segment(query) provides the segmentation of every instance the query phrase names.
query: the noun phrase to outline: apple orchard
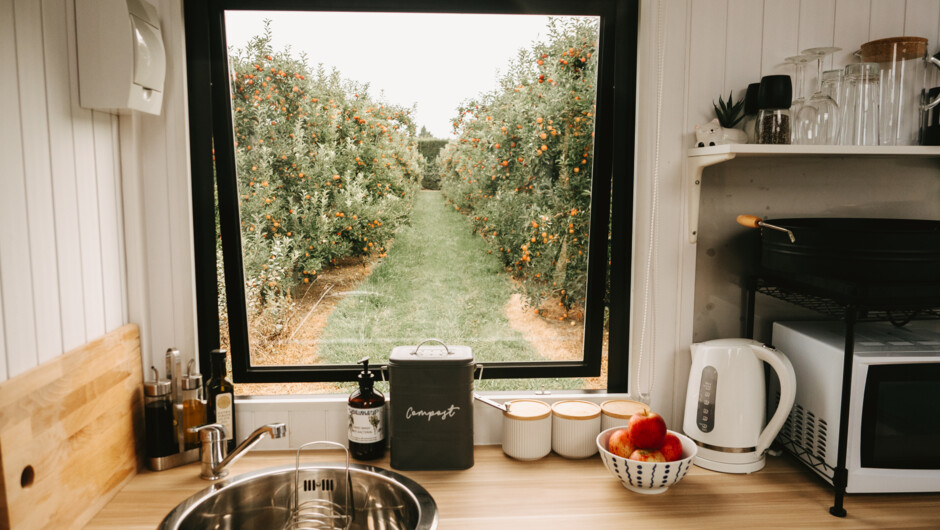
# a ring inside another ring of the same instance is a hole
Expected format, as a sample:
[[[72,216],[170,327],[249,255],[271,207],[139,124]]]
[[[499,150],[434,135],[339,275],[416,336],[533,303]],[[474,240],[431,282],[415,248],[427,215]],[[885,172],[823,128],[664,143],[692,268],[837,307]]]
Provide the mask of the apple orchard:
[[[586,286],[598,28],[594,21],[551,19],[545,40],[520,51],[495,89],[463,104],[453,120],[454,135],[432,161],[422,156],[411,109],[390,104],[370,93],[367,85],[342,78],[341,73],[308,66],[305,57],[292,56],[290,50],[274,51],[269,25],[243,49],[231,51],[231,85],[241,232],[248,317],[268,323],[269,333],[278,334],[277,320],[291,309],[300,289],[343,259],[358,256],[381,260],[394,250],[395,232],[409,221],[425,172],[437,172],[443,201],[467,218],[467,229],[486,241],[488,252],[498,258],[519,287],[528,305],[536,312],[547,303],[559,305],[569,319],[582,318]],[[220,316],[225,319],[225,296],[220,297]],[[220,294],[225,291],[220,271]]]

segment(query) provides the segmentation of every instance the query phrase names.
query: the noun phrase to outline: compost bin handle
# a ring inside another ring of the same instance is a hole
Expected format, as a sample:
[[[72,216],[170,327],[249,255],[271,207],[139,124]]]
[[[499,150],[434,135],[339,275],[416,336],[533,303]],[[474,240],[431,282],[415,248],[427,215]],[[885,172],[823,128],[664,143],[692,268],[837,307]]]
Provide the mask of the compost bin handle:
[[[451,355],[453,354],[449,349],[445,343],[439,339],[433,338],[429,338],[419,343],[411,354],[416,356],[420,347],[425,344],[431,342],[436,342],[443,346],[447,355]]]

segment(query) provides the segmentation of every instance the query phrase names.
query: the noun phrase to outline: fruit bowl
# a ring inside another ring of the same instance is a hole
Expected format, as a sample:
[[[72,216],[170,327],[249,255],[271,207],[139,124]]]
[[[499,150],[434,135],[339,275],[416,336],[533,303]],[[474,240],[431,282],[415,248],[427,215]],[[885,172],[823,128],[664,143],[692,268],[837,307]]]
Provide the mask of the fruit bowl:
[[[600,433],[596,440],[600,456],[608,470],[618,478],[627,489],[642,494],[657,494],[665,492],[668,488],[681,480],[691,468],[693,459],[697,452],[697,447],[693,441],[683,434],[672,431],[667,431],[678,437],[682,445],[682,458],[676,461],[666,462],[646,462],[631,460],[615,455],[608,451],[608,442],[612,433],[623,427],[613,427]]]

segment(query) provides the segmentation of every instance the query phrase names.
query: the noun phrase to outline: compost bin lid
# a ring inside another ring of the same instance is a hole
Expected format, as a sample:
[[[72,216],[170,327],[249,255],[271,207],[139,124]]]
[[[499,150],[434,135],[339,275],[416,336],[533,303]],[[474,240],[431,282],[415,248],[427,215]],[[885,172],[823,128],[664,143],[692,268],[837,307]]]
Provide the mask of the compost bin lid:
[[[423,366],[438,365],[464,365],[473,363],[472,349],[468,346],[454,345],[448,345],[436,339],[428,339],[415,346],[401,346],[393,348],[389,358],[389,365],[398,365],[419,363]]]

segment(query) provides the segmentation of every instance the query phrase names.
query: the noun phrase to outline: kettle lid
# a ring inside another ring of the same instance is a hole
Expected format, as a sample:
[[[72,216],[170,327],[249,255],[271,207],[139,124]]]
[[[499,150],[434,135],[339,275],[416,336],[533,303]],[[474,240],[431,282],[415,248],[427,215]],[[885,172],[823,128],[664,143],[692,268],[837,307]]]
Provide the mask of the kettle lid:
[[[740,338],[724,338],[720,339],[716,339],[704,342],[692,344],[692,347],[704,347],[727,348],[734,348],[747,347],[753,345],[763,346],[763,343],[752,339]]]

